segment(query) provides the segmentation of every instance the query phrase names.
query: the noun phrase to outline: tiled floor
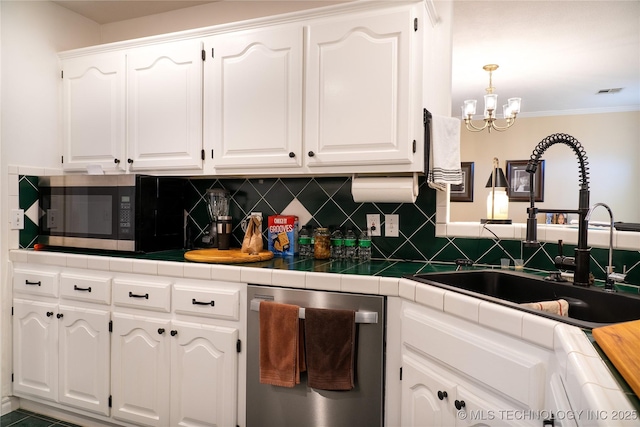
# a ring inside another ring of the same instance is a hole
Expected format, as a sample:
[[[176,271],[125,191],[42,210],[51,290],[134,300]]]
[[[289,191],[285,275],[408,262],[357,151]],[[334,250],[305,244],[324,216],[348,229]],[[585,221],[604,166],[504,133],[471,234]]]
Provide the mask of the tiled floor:
[[[2,416],[0,419],[0,427],[81,427],[75,424],[62,421],[21,409],[18,409]]]

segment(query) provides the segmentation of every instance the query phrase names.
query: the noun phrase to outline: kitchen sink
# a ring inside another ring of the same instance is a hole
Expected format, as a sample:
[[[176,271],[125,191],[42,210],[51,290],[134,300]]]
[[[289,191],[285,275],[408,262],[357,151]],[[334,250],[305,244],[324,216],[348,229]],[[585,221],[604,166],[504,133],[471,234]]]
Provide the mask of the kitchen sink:
[[[617,292],[611,293],[597,287],[580,287],[567,282],[548,281],[541,277],[522,272],[495,270],[464,270],[460,271],[417,274],[406,277],[413,280],[475,297],[539,315],[584,328],[589,329],[610,324],[640,319],[640,295]],[[521,306],[518,304],[553,300],[564,299],[569,303],[568,317],[561,316]]]

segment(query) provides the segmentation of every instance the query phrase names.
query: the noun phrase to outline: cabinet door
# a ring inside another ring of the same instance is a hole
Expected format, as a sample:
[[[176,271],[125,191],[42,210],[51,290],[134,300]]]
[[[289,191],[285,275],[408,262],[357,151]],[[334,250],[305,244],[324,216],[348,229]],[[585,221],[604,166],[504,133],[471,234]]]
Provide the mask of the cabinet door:
[[[127,112],[128,160],[130,170],[201,168],[202,132],[202,49],[200,40],[189,40],[178,42],[161,44],[133,49],[127,55]]]
[[[457,415],[457,421],[456,426],[465,427],[528,427],[541,426],[543,419],[536,416],[538,411],[533,411],[528,408],[515,408],[503,400],[492,397],[488,391],[484,390],[471,391],[460,385],[457,390],[457,401],[464,402],[464,406]]]
[[[238,354],[236,350],[236,343],[238,339],[238,329],[193,324],[175,321],[173,322],[171,350],[171,426],[236,426],[237,410],[237,366]]]
[[[121,52],[97,54],[64,60],[62,64],[63,68],[63,115],[63,169],[68,170],[86,170],[88,164],[97,164],[106,170],[124,170],[125,136],[125,55]]]
[[[169,321],[141,316],[135,316],[119,313],[113,313],[112,352],[112,417],[118,419],[144,425],[161,427],[168,425],[169,405],[170,356]]]
[[[215,171],[233,168],[264,167],[292,168],[302,166],[302,27],[297,25],[237,32],[211,37],[205,40],[205,50],[207,57],[205,64],[205,127],[206,155],[209,160],[212,154]]]
[[[58,335],[57,304],[26,300],[14,299],[13,332],[13,371],[14,375],[13,390],[17,396],[34,396],[50,400],[57,401],[58,381]]]
[[[110,316],[109,312],[103,310],[83,309],[60,305],[59,310],[60,317],[59,332],[59,402],[108,416],[109,412],[108,400],[110,388],[109,320]]]
[[[330,166],[409,164],[413,161],[413,139],[418,138],[410,129],[410,123],[416,119],[415,114],[421,121],[422,111],[410,111],[412,91],[417,90],[411,83],[413,76],[411,66],[419,66],[418,58],[412,58],[411,46],[421,36],[414,32],[412,9],[406,9],[386,14],[328,21],[310,26],[306,95],[305,143],[309,152],[307,161],[310,168]]]
[[[407,427],[430,426],[452,426],[456,424],[454,402],[456,396],[456,385],[434,371],[423,361],[404,355],[402,369],[402,394],[401,417],[402,425]]]

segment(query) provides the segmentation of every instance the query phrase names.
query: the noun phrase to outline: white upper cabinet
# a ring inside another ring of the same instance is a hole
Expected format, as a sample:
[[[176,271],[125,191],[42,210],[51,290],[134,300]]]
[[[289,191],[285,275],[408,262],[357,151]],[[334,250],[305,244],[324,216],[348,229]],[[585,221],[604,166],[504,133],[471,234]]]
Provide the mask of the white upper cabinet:
[[[107,171],[191,172],[212,175],[301,175],[424,172],[424,140],[423,109],[427,97],[423,77],[427,71],[434,80],[445,74],[433,71],[448,70],[447,49],[429,46],[429,63],[425,65],[424,38],[437,40],[450,26],[428,22],[424,3],[357,2],[290,14],[95,47],[60,54],[65,68],[64,91],[64,169],[81,171],[94,162]],[[432,112],[442,110],[430,99]],[[437,94],[430,98],[448,98]]]
[[[133,171],[153,169],[176,169],[201,168],[202,134],[202,46],[200,40],[188,40],[136,48],[129,51],[127,61],[127,129],[129,169]]]
[[[302,126],[303,32],[301,24],[295,24],[222,34],[205,39],[205,83],[204,114],[206,162],[220,172],[231,169],[264,168],[299,168],[302,164]]]
[[[125,171],[126,164],[123,160],[125,152],[125,55],[121,52],[96,54],[68,59],[62,62],[63,70],[62,124],[64,147],[62,165],[65,170],[85,170],[89,164],[98,164],[105,170]]]
[[[324,172],[323,168],[329,168],[333,171],[376,171],[376,166],[386,165],[380,171],[407,171],[422,170],[421,158],[414,151],[414,142],[423,144],[420,71],[422,64],[422,19],[418,19],[419,7],[403,7],[336,17],[310,24],[305,101],[305,140],[309,169],[315,172]]]

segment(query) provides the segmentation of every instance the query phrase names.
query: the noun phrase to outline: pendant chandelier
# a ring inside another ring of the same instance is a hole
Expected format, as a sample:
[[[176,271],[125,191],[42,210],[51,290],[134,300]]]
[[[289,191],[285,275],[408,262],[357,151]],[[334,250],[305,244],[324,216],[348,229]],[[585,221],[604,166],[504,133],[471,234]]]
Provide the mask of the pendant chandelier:
[[[493,93],[495,88],[492,85],[492,72],[500,67],[496,64],[488,64],[482,68],[489,73],[489,85],[484,96],[485,107],[484,112],[484,123],[479,125],[473,123],[472,117],[476,112],[476,108],[477,100],[465,100],[462,109],[462,117],[468,130],[474,132],[478,132],[487,129],[490,133],[492,129],[498,131],[505,131],[515,123],[516,117],[520,110],[521,98],[509,98],[507,104],[503,104],[503,117],[506,122],[502,127],[496,123],[497,115],[498,95]]]

